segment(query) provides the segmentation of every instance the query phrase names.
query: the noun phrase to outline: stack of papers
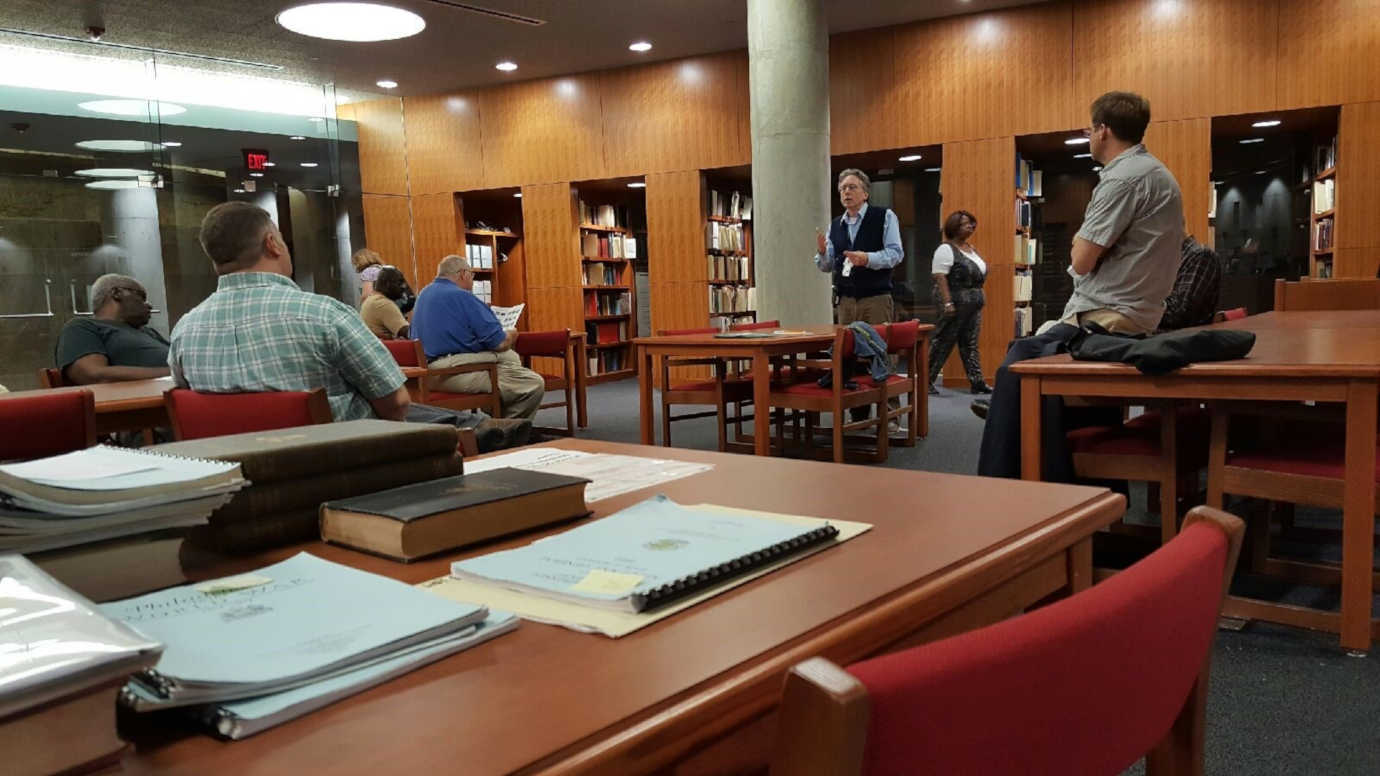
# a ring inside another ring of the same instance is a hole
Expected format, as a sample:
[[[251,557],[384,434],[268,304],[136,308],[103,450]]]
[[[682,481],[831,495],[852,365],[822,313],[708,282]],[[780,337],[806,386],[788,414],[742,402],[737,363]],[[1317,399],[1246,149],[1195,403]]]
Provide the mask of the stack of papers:
[[[507,467],[558,474],[587,479],[591,482],[585,489],[585,501],[590,503],[709,471],[714,465],[668,459],[586,452],[551,447],[531,447],[512,452],[465,462],[465,473],[469,474]]]
[[[510,630],[517,620],[507,613],[490,613],[486,607],[446,600],[400,582],[302,554],[248,574],[180,587],[102,606],[106,614],[166,643],[165,653],[155,668],[138,674],[126,685],[121,701],[138,712],[184,706],[222,735],[234,738],[249,735]]]
[[[236,463],[179,458],[145,451],[99,446],[75,452],[21,463],[0,465],[0,551],[34,552],[164,529],[205,523],[208,516],[246,484]]]

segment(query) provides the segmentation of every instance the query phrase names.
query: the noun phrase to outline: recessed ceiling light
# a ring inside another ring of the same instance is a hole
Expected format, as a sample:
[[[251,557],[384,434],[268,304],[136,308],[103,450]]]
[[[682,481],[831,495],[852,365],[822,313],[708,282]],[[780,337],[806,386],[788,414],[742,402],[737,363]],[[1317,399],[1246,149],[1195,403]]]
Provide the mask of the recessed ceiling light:
[[[86,140],[75,143],[76,147],[86,150],[106,152],[119,152],[123,153],[136,152],[150,152],[158,149],[158,145],[148,141],[136,140]]]
[[[233,193],[239,194],[243,194],[246,193],[245,189],[239,188],[233,190]]]
[[[137,188],[141,184],[136,180],[122,179],[95,180],[85,184],[86,188],[101,190],[111,190]]]
[[[251,172],[248,174],[252,177],[260,178],[258,177],[264,177],[264,173],[260,172]]]
[[[1256,170],[1254,174],[1258,175],[1262,175],[1267,174],[1268,170]]]
[[[517,192],[512,195],[516,198],[522,198],[523,194],[521,192]]]
[[[652,43],[645,41],[638,41],[629,45],[629,49],[635,52],[639,52],[639,53],[648,51],[652,49]]]
[[[290,139],[294,141],[304,141],[307,139],[305,136],[297,135],[295,136],[291,136]]]
[[[163,141],[161,145],[167,148],[177,148],[183,145],[180,141]]]
[[[1264,128],[1278,126],[1282,123],[1281,120],[1274,119],[1276,120],[1265,120],[1254,122],[1251,127],[1260,128]]]
[[[647,183],[643,182],[631,182],[627,184],[627,188],[645,188]]]
[[[518,66],[513,62],[505,60],[500,62],[495,65],[496,69],[506,72],[510,72],[516,70]]]
[[[384,79],[376,82],[376,86],[386,89],[392,89],[397,87],[398,83],[390,79]]]
[[[911,154],[898,157],[898,161],[903,162],[911,162],[920,160],[923,156],[920,154]]]
[[[301,162],[299,166],[306,168],[314,168],[318,166],[318,163],[314,162]]]
[[[90,101],[79,103],[79,107],[91,112],[125,116],[146,116],[155,110],[159,116],[170,116],[187,112],[185,107],[170,103],[152,103],[146,100],[126,99],[107,99]]]
[[[262,163],[264,167],[275,167],[277,163],[270,161],[266,161]]]
[[[1067,145],[1077,145],[1086,144],[1090,142],[1089,138],[1085,137],[1078,137],[1076,138],[1067,139],[1063,142]]]
[[[1264,138],[1249,138],[1238,141],[1242,144],[1248,144],[1259,143],[1264,142]]]
[[[75,174],[81,177],[104,178],[124,178],[153,177],[155,173],[149,170],[126,168],[89,168],[91,169],[76,170]]]
[[[1089,153],[1082,153],[1080,154],[1076,154],[1072,157],[1076,159],[1081,158],[1090,158],[1093,156]]]
[[[426,22],[421,16],[411,11],[383,4],[362,2],[321,2],[295,6],[280,12],[276,18],[278,24],[301,35],[332,40],[359,42],[393,40],[414,36],[426,28]]]
[[[926,169],[925,167],[924,172],[940,172],[942,167],[931,167]]]

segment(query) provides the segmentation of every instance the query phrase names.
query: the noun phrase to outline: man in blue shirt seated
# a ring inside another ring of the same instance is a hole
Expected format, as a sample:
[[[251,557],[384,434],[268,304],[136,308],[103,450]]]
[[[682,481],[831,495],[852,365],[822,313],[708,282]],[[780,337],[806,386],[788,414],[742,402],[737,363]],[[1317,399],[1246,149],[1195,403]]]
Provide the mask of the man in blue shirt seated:
[[[436,279],[419,293],[414,311],[411,330],[412,336],[421,341],[430,367],[439,369],[468,364],[496,362],[500,397],[504,418],[530,419],[535,415],[544,395],[544,378],[521,364],[521,360],[512,349],[517,336],[517,331],[504,331],[491,309],[472,294],[474,273],[464,258],[450,254],[439,263]],[[438,390],[456,393],[485,393],[492,390],[487,373],[466,373],[451,376],[433,386]]]

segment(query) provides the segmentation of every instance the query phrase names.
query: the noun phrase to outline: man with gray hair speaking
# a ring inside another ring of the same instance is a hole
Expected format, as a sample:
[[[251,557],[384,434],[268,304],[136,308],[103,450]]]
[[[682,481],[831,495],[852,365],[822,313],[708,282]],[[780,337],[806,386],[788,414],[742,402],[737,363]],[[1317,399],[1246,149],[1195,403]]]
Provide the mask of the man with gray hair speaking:
[[[894,212],[884,207],[869,205],[870,179],[863,171],[851,168],[842,171],[838,178],[838,193],[845,212],[831,223],[827,233],[817,233],[818,252],[813,259],[819,271],[832,273],[837,301],[835,311],[838,324],[846,325],[855,321],[862,321],[875,325],[891,322],[893,317],[891,270],[904,258],[898,219]]]
[[[440,262],[435,280],[420,292],[414,309],[411,332],[413,337],[421,341],[430,367],[439,369],[477,363],[497,363],[498,388],[504,418],[529,419],[536,414],[544,394],[545,382],[542,376],[522,366],[521,360],[512,349],[517,337],[517,331],[504,331],[489,306],[473,295],[474,273],[464,258],[450,254]],[[484,393],[492,390],[487,373],[473,372],[453,375],[436,385],[439,390],[457,393]]]
[[[68,383],[85,384],[148,379],[168,376],[168,340],[148,326],[152,309],[148,302],[145,288],[134,278],[118,274],[106,274],[97,279],[91,289],[91,318],[74,318],[63,327],[56,346],[55,362]]]

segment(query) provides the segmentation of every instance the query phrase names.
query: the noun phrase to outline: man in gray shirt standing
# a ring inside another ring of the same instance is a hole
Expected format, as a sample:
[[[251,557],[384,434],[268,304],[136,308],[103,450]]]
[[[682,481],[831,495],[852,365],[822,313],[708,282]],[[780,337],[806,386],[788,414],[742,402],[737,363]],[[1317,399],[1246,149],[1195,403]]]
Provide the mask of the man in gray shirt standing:
[[[1085,130],[1093,158],[1103,165],[1100,182],[1093,191],[1082,226],[1073,242],[1069,272],[1075,288],[1059,322],[1043,334],[1014,341],[998,371],[981,445],[978,475],[1014,478],[1020,477],[1020,382],[1006,369],[1012,363],[1058,352],[1083,326],[1094,325],[1113,333],[1134,335],[1154,333],[1164,311],[1164,302],[1173,285],[1179,263],[1184,223],[1180,189],[1172,174],[1141,143],[1150,119],[1150,104],[1141,96],[1126,92],[1108,92],[1091,103],[1091,126]],[[1087,424],[1066,415],[1060,399],[1051,396],[1043,402],[1045,436],[1043,470],[1048,481],[1072,479],[1070,459],[1061,443],[1066,429]]]

